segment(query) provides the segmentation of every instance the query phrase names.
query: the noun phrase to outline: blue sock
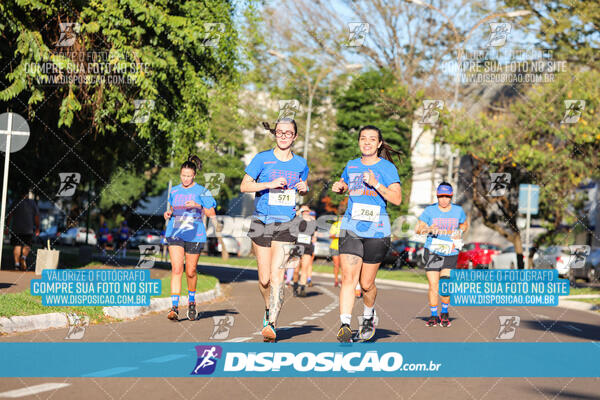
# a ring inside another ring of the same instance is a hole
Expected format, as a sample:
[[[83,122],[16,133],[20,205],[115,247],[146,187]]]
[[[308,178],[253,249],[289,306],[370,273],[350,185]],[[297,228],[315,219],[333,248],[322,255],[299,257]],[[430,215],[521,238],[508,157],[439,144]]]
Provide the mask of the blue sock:
[[[195,291],[188,291],[188,302],[195,302]]]
[[[449,303],[446,303],[442,302],[441,305],[441,312],[444,313],[448,313],[448,311]]]
[[[180,294],[172,294],[172,296],[171,297],[173,306],[178,307]]]
[[[437,306],[430,306],[431,314],[433,316],[437,316],[438,314],[438,310]]]

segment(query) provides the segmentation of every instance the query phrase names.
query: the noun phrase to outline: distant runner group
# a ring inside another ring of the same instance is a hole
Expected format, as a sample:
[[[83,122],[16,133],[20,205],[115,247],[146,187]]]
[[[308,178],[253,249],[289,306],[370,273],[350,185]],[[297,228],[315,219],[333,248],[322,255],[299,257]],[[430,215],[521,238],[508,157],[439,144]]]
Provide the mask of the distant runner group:
[[[392,154],[400,154],[385,143],[380,129],[368,124],[360,129],[357,139],[361,157],[348,161],[339,179],[331,187],[332,192],[349,195],[345,214],[330,227],[331,253],[334,264],[334,286],[340,285],[337,268],[341,268],[340,309],[340,326],[337,332],[337,341],[344,342],[371,340],[375,334],[376,317],[375,304],[377,292],[374,278],[390,247],[391,227],[387,208],[389,203],[399,207],[402,200],[400,176],[392,160]],[[255,194],[255,211],[248,232],[258,264],[258,285],[265,305],[262,324],[262,335],[265,342],[274,342],[277,338],[277,321],[283,305],[285,286],[293,283],[294,296],[304,297],[311,277],[317,226],[316,214],[306,206],[297,207],[298,199],[309,191],[307,182],[309,168],[305,159],[293,153],[291,148],[298,135],[294,119],[279,119],[271,131],[277,144],[274,148],[257,154],[246,167],[240,188],[241,192]],[[196,320],[195,293],[197,275],[196,268],[201,248],[206,241],[205,215],[218,231],[215,209],[216,203],[209,190],[193,181],[202,166],[201,159],[192,155],[180,167],[181,184],[172,188],[168,196],[169,210],[163,214],[168,223],[165,236],[168,245],[172,268],[171,291],[173,305],[167,316],[170,320],[179,320],[179,302],[184,261],[188,291],[188,319]],[[427,236],[424,253],[425,270],[429,283],[428,299],[431,315],[425,325],[450,327],[449,297],[441,297],[441,313],[438,314],[438,280],[449,278],[451,269],[456,267],[458,252],[462,245],[462,238],[468,227],[463,209],[452,202],[453,190],[451,183],[441,182],[436,191],[438,201],[425,209],[419,218],[415,233]],[[364,308],[358,332],[354,335],[351,328],[352,312],[357,295],[363,297]]]

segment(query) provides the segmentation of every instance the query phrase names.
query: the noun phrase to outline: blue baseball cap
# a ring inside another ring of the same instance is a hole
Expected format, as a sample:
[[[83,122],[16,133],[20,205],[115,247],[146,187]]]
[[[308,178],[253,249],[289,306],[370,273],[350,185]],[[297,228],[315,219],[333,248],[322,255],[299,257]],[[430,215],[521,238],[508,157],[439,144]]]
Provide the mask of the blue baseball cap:
[[[443,184],[440,184],[437,189],[437,196],[443,195],[452,196],[453,194],[453,190],[451,186]]]

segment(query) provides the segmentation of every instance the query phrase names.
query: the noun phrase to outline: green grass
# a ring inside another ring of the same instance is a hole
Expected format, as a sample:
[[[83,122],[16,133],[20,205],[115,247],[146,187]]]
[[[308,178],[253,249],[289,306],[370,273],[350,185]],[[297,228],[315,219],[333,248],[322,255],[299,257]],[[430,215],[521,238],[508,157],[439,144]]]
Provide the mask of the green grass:
[[[214,276],[201,274],[198,274],[196,293],[204,292],[212,289],[216,286],[217,280]],[[168,297],[172,294],[170,292],[171,278],[169,275],[168,277],[161,279],[162,289],[161,295],[156,297]],[[184,275],[182,281],[181,295],[187,295],[187,280]]]
[[[41,296],[31,296],[29,289],[22,292],[2,294],[0,296],[0,315],[6,317],[20,316],[42,314],[55,312],[66,313],[75,313],[80,316],[86,315],[90,317],[90,323],[96,323],[114,321],[114,319],[103,315],[102,306],[44,306],[41,302]],[[197,289],[197,294],[214,288],[218,280],[214,276],[198,274]],[[153,297],[170,297],[170,289],[171,277],[169,276],[161,279],[162,292],[160,296]],[[182,294],[187,294],[187,283],[186,279],[182,279]]]
[[[570,288],[569,294],[572,295],[593,294],[600,294],[600,288],[584,287],[582,288]]]

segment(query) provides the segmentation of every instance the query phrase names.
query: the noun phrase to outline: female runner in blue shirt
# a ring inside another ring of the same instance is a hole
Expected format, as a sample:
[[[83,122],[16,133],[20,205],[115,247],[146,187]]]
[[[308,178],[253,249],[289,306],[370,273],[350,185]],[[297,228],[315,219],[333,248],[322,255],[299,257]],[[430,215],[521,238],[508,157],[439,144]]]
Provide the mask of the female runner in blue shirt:
[[[172,268],[171,279],[171,287],[172,307],[166,318],[171,320],[178,321],[178,309],[184,262],[185,257],[186,273],[188,288],[188,317],[190,321],[196,320],[195,295],[197,280],[197,264],[200,253],[206,240],[206,232],[203,220],[204,215],[212,219],[216,215],[215,210],[216,202],[208,189],[194,182],[195,174],[202,168],[202,161],[196,156],[191,156],[181,165],[180,172],[181,184],[172,188],[168,196],[169,210],[164,213],[164,218],[168,221],[165,238],[168,245]]]
[[[377,291],[375,284],[376,273],[390,246],[391,227],[386,208],[388,201],[395,205],[401,205],[401,183],[396,167],[391,161],[391,152],[397,152],[384,143],[380,130],[376,126],[368,125],[359,130],[358,143],[362,156],[347,163],[340,180],[333,184],[332,191],[339,193],[349,192],[348,206],[342,219],[339,243],[339,249],[342,273],[342,283],[340,293],[340,315],[341,325],[336,338],[341,342],[351,342],[352,332],[350,327],[355,295],[354,290],[359,282],[362,289],[364,305],[363,321],[359,329],[359,339],[369,340],[375,335],[374,316],[374,305]]]
[[[253,250],[257,257],[259,288],[265,303],[262,334],[265,342],[273,342],[276,338],[275,324],[282,306],[284,293],[284,275],[285,269],[281,267],[286,264],[286,250],[292,249],[292,244],[296,241],[297,235],[294,231],[293,221],[296,215],[296,194],[304,195],[309,190],[306,181],[309,170],[305,159],[293,153],[291,149],[297,135],[296,121],[285,117],[277,122],[274,130],[270,130],[276,138],[276,148],[256,154],[245,170],[246,174],[241,183],[241,192],[255,192],[255,212],[248,235],[253,243]]]

